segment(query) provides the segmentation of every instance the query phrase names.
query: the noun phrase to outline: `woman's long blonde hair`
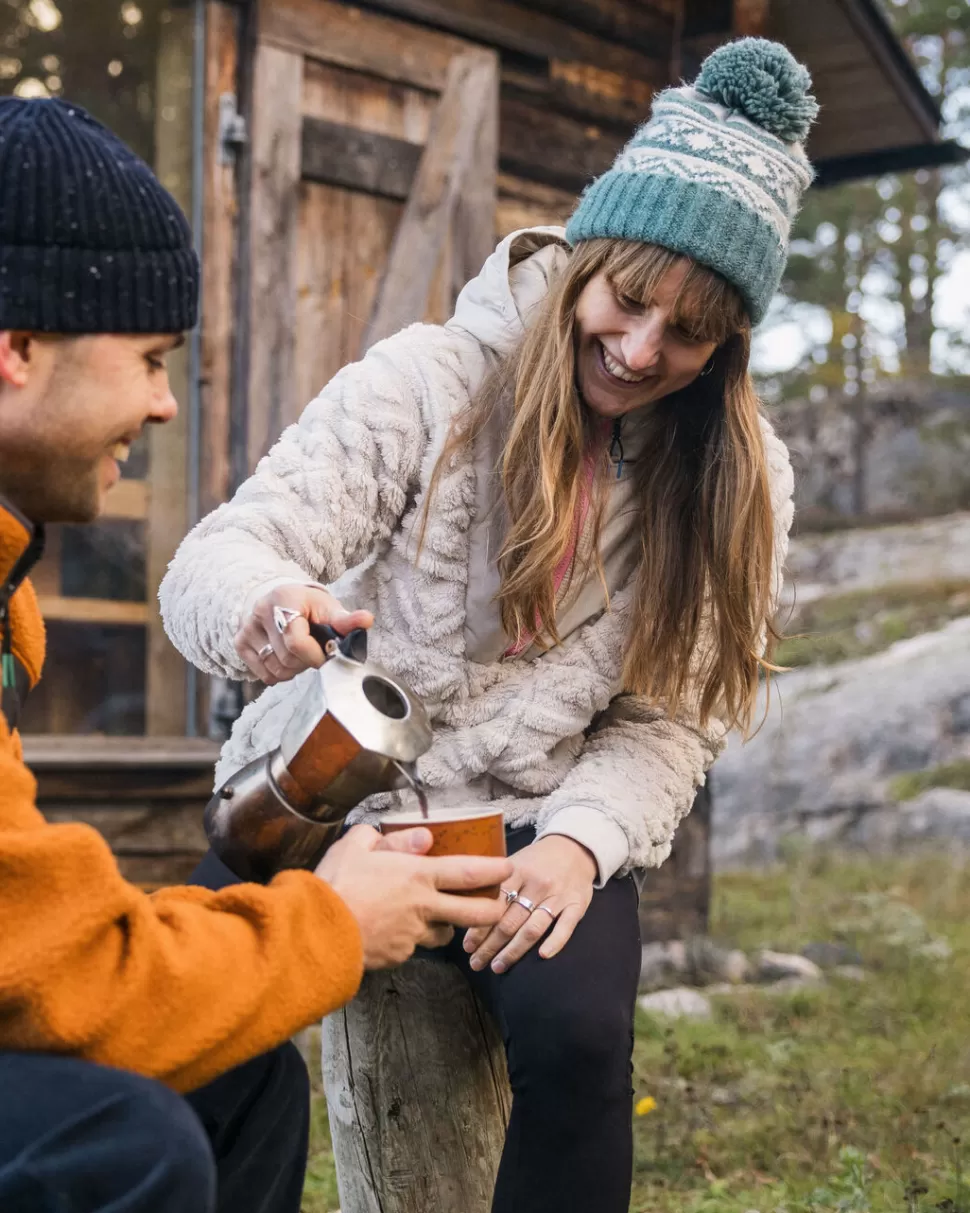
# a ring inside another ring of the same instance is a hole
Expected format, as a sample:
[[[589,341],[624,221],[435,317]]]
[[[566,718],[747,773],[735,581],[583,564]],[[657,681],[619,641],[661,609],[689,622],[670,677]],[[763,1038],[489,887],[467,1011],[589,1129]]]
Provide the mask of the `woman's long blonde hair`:
[[[773,520],[758,401],[749,372],[750,324],[739,292],[718,274],[692,262],[678,294],[678,320],[698,338],[718,345],[708,374],[641,411],[646,438],[634,465],[642,513],[640,556],[623,677],[625,691],[643,694],[675,713],[686,701],[704,723],[717,711],[730,724],[749,729],[761,670],[774,669],[760,649],[772,642]],[[598,543],[607,477],[609,440],[593,434],[596,420],[581,402],[576,386],[576,305],[585,285],[602,271],[618,293],[648,303],[679,255],[655,246],[611,240],[581,242],[550,291],[517,351],[490,375],[465,414],[456,419],[434,471],[427,498],[430,503],[444,466],[483,430],[494,410],[512,401],[511,426],[500,464],[509,528],[498,557],[502,585],[497,596],[505,631],[512,637],[534,636],[545,646],[557,644],[555,571],[574,542],[584,457],[597,437],[604,448],[594,501],[592,557],[586,562],[604,579]],[[589,576],[588,567],[573,570],[573,576]]]

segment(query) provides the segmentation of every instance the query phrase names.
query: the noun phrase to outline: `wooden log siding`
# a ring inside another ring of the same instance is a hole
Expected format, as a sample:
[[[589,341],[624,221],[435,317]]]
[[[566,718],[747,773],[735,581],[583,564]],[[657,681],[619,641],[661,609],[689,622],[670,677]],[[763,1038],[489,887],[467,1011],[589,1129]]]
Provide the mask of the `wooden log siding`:
[[[770,5],[770,0],[733,0],[732,32],[734,36],[763,36],[767,30]]]
[[[368,0],[366,7],[427,24],[456,35],[474,40],[501,50],[538,59],[558,59],[579,61],[639,80],[666,81],[671,31],[669,24],[659,16],[657,22],[656,40],[647,48],[634,49],[593,35],[562,20],[504,0],[434,0]]]
[[[329,0],[276,0],[262,9],[260,36],[263,42],[325,62],[437,93],[443,90],[449,61],[468,48],[468,43],[450,34]],[[577,117],[616,123],[627,132],[646,115],[654,90],[667,84],[670,35],[666,31],[651,47],[651,54],[620,70],[616,65],[567,53],[577,48],[559,43],[540,56],[523,54],[520,48],[506,47],[502,70],[503,95],[519,89],[545,108],[560,109]],[[669,30],[670,20],[663,18],[663,30]]]
[[[136,883],[152,887],[183,882],[207,850],[201,813],[212,792],[213,768],[219,746],[207,741],[174,737],[169,738],[26,736],[24,742],[25,758],[38,782],[37,802],[46,819],[52,823],[84,822],[97,829],[111,846],[123,875]]]
[[[608,169],[629,133],[596,126],[533,106],[519,100],[503,98],[500,104],[499,165],[502,171],[513,177],[521,177],[576,196],[596,176]],[[418,144],[319,119],[304,118],[302,136],[302,177],[307,180],[339,186],[397,200],[407,199],[413,186],[422,149]]]

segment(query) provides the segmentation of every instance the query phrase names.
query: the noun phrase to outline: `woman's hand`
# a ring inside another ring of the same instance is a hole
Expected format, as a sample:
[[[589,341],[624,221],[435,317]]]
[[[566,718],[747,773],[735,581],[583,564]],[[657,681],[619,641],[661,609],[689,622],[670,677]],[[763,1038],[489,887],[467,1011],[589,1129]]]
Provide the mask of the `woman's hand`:
[[[237,653],[256,678],[268,685],[290,680],[306,669],[321,666],[325,658],[322,648],[310,635],[308,619],[319,624],[330,624],[341,636],[357,628],[369,628],[373,623],[373,615],[365,610],[348,611],[325,589],[284,583],[258,599],[234,638]],[[291,617],[284,631],[280,632],[274,621],[274,610],[277,606],[298,613],[298,617]]]
[[[512,856],[513,873],[504,886],[536,906],[531,912],[519,902],[511,903],[499,923],[491,928],[473,928],[466,933],[463,946],[466,952],[473,953],[470,964],[473,969],[480,970],[490,963],[494,972],[503,973],[525,955],[543,936],[547,936],[539,949],[540,956],[545,959],[554,956],[564,947],[590,904],[598,866],[587,848],[565,836],[547,835]]]

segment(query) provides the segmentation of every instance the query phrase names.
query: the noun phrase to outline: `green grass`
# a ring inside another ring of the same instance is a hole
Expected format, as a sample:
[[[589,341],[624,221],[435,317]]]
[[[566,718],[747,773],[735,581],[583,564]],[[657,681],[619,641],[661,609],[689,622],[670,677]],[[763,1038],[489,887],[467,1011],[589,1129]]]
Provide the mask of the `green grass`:
[[[779,625],[785,638],[779,647],[775,659],[782,667],[797,667],[814,664],[829,664],[870,655],[883,650],[897,641],[940,628],[952,620],[970,612],[970,584],[964,581],[939,581],[926,583],[889,586],[877,592],[863,591],[828,597],[796,608],[790,618],[780,620]]]
[[[804,854],[767,873],[722,875],[716,882],[712,934],[749,950],[764,946],[796,950],[810,941],[844,939],[862,952],[869,978],[861,983],[833,977],[825,986],[786,995],[756,991],[717,998],[712,1021],[666,1023],[638,1017],[635,1062],[636,1097],[653,1096],[657,1110],[634,1121],[636,1157],[633,1213],[970,1213],[970,1114],[970,870],[954,857],[925,856],[911,860],[834,862]],[[318,1094],[305,1213],[331,1213],[338,1208],[322,1099]],[[935,934],[949,941],[953,956],[943,963],[918,956],[916,945]]]
[[[970,760],[965,759],[919,771],[903,773],[895,777],[889,785],[890,794],[896,801],[905,801],[914,799],[924,792],[932,788],[947,788],[966,791],[970,791]]]

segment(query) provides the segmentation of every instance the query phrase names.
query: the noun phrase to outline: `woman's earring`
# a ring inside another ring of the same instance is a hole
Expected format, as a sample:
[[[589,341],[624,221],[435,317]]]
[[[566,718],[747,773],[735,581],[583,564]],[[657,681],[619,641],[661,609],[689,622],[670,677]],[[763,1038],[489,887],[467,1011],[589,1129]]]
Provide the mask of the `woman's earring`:
[[[713,372],[715,365],[715,359],[713,355],[698,377],[707,377]]]

